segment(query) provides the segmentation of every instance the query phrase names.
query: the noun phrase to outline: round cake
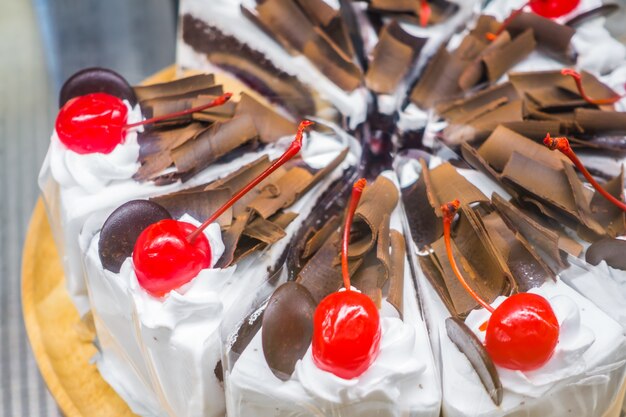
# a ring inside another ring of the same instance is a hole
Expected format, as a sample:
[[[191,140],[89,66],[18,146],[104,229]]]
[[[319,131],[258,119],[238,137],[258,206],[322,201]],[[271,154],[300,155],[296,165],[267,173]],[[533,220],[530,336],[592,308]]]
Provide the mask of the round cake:
[[[604,19],[618,7],[592,0],[470,1],[444,0],[181,0],[176,81],[131,87],[121,75],[103,68],[87,68],[68,78],[59,95],[59,114],[39,180],[55,240],[64,264],[68,290],[81,317],[95,326],[96,363],[101,375],[138,415],[149,417],[252,416],[605,416],[623,396],[626,366],[626,225],[623,164],[626,151],[626,48],[604,28]]]

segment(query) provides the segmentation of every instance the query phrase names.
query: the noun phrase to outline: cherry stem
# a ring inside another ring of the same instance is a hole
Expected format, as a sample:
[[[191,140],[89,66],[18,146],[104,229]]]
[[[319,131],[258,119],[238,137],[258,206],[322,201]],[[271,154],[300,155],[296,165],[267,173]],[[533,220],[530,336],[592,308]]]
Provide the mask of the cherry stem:
[[[300,123],[293,141],[287,150],[264,171],[240,190],[218,209],[203,223],[187,237],[188,242],[193,242],[197,236],[205,230],[210,224],[214,222],[241,198],[285,163],[298,153],[301,149],[304,129],[314,124],[313,122],[303,119]]]
[[[454,200],[454,201],[444,204],[440,208],[443,214],[444,238],[447,256],[452,269],[458,280],[469,294],[481,305],[491,313],[495,311],[493,307],[481,298],[468,284],[462,275],[460,271],[453,255],[451,241],[451,224],[460,206],[459,200]]]
[[[426,27],[430,19],[432,12],[431,6],[430,5],[427,0],[421,0],[420,5],[420,24],[422,27]]]
[[[585,91],[582,83],[582,79],[581,74],[574,70],[565,68],[561,70],[561,74],[565,76],[571,76],[574,80],[579,93],[582,98],[587,102],[594,105],[606,105],[613,104],[621,100],[625,96],[619,95],[610,98],[598,99],[594,99],[588,96]]]
[[[495,33],[490,32],[485,35],[488,41],[494,41],[497,37],[503,33],[510,24],[517,16],[523,12],[523,9],[538,0],[530,0],[517,9],[513,10],[507,18],[503,22]]]
[[[363,190],[367,183],[366,178],[361,178],[354,183],[350,202],[346,216],[343,233],[341,257],[343,281],[346,291],[350,291],[351,287],[348,264],[348,252],[351,226],[353,222],[354,215],[358,206]]]
[[[552,138],[548,132],[542,143],[551,150],[558,150],[563,154],[569,158],[594,188],[606,199],[619,208],[624,211],[626,211],[626,204],[616,198],[603,188],[591,175],[571,148],[570,144],[567,138],[561,137]]]
[[[213,100],[206,104],[198,106],[185,110],[164,115],[154,117],[141,121],[134,123],[128,124],[123,127],[126,129],[130,129],[136,127],[154,123],[165,120],[173,119],[179,117],[198,112],[205,110],[209,108],[220,106],[224,104],[229,101],[233,94],[231,93],[224,93],[223,95],[219,96]]]

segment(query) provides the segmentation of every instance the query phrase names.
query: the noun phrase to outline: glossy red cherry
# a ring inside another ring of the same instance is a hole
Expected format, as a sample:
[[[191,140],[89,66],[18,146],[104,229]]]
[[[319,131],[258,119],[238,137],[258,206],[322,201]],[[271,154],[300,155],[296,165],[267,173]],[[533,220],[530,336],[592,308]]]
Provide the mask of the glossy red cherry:
[[[348,263],[348,249],[350,237],[350,231],[355,211],[366,183],[365,179],[360,179],[354,184],[351,201],[347,213],[344,228],[341,253],[342,269],[345,291],[330,294],[321,301],[315,311],[312,342],[312,353],[314,362],[319,368],[332,373],[344,379],[351,379],[359,376],[366,371],[376,358],[379,351],[381,333],[379,312],[373,301],[367,296],[358,292],[351,290]]]
[[[573,11],[579,4],[581,0],[532,0],[529,4],[532,11],[541,16],[548,18],[557,18],[565,15]]]
[[[135,244],[133,252],[133,266],[140,285],[151,294],[160,297],[192,280],[201,270],[209,267],[211,263],[211,249],[206,236],[201,232],[214,222],[242,197],[300,151],[302,143],[304,129],[314,123],[305,120],[300,123],[295,138],[289,148],[265,170],[235,194],[198,227],[187,223],[169,219],[160,221],[146,228],[140,235]]]
[[[208,240],[204,234],[198,235],[192,242],[187,237],[198,228],[190,223],[167,219],[153,224],[144,230],[137,239],[133,253],[133,262],[137,278],[140,285],[151,294],[157,297],[163,296],[172,290],[176,289],[193,279],[201,270],[209,267],[211,263],[211,250]]]
[[[558,342],[559,336],[559,325],[555,314],[547,300],[540,295],[528,293],[520,293],[509,297],[495,309],[478,295],[468,284],[461,273],[452,252],[450,232],[452,222],[460,205],[458,199],[441,206],[444,226],[444,241],[449,262],[454,273],[462,285],[475,300],[491,313],[486,331],[485,346],[494,363],[502,367],[513,370],[528,371],[536,369],[544,365],[551,357]]]
[[[381,334],[379,313],[377,307],[369,297],[356,291],[344,291],[331,294],[323,299],[318,306],[314,315],[314,330],[312,342],[312,353],[315,364],[321,369],[332,373],[344,379],[351,379],[359,376],[369,368],[378,354]]]
[[[61,109],[57,117],[55,127],[60,141],[69,149],[79,154],[98,153],[110,153],[116,146],[124,141],[124,127],[127,121],[128,110],[123,101],[116,97],[105,93],[92,93],[69,100]]]
[[[493,361],[499,366],[513,370],[530,371],[541,367],[551,358],[559,338],[559,324],[556,316],[549,302],[542,296],[530,293],[519,293],[509,297],[495,309],[488,323],[485,341],[485,346]]]

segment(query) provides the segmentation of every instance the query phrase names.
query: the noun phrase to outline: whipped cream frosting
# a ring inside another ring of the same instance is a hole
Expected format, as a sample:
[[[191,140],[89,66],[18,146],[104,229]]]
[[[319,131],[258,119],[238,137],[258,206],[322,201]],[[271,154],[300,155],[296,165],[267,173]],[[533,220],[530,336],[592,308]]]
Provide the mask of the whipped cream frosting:
[[[425,276],[417,261],[418,252],[413,242],[409,242],[412,248],[410,255],[416,268],[418,284],[438,366],[443,377],[443,405],[444,415],[466,416],[487,416],[506,415],[530,417],[583,415],[588,416],[602,416],[613,399],[623,380],[624,364],[623,351],[626,341],[622,327],[610,316],[601,311],[591,300],[601,300],[606,289],[593,273],[575,276],[586,279],[584,297],[558,278],[556,282],[548,282],[530,291],[541,295],[550,301],[561,326],[560,338],[554,356],[540,369],[529,372],[519,372],[497,367],[504,390],[503,400],[500,406],[495,406],[470,363],[447,336],[445,320],[450,314],[437,293]],[[495,191],[508,198],[493,181],[477,170],[457,170],[489,197]],[[403,186],[408,186],[419,177],[419,167],[409,160],[399,164],[397,169]],[[471,311],[465,323],[484,341],[484,333],[479,328],[490,315],[483,309]],[[439,158],[431,158],[428,165],[433,168],[442,162]],[[494,307],[503,301],[503,296],[494,301]],[[571,269],[561,273],[564,278]],[[572,398],[581,398],[573,403]]]
[[[160,299],[152,297],[139,286],[132,267],[132,260],[127,258],[118,275],[103,269],[98,253],[99,230],[104,220],[92,216],[86,223],[80,237],[85,263],[87,284],[98,335],[100,351],[97,360],[97,366],[105,380],[121,395],[135,413],[145,416],[174,416],[179,417],[222,416],[225,410],[223,389],[215,374],[215,369],[220,357],[219,327],[226,311],[238,303],[253,289],[262,284],[289,244],[291,239],[313,208],[317,200],[331,183],[339,178],[345,168],[356,163],[358,156],[358,146],[355,140],[347,135],[329,136],[312,131],[306,138],[302,152],[304,160],[315,166],[332,160],[348,145],[352,151],[341,165],[289,208],[300,214],[285,230],[287,236],[267,249],[253,254],[235,265],[225,269],[204,269],[188,284]],[[218,225],[211,225],[205,231],[217,261],[223,249]],[[189,222],[199,224],[195,220],[185,217]]]
[[[307,351],[304,357],[297,362],[292,377],[286,381],[279,380],[269,368],[263,354],[261,330],[257,333],[236,362],[233,369],[225,370],[225,376],[228,410],[230,417],[258,415],[269,416],[317,415],[330,416],[356,415],[361,416],[439,416],[440,390],[425,326],[422,320],[408,263],[405,259],[404,300],[404,321],[400,319],[394,307],[384,300],[381,312],[382,335],[379,355],[367,371],[357,378],[346,380],[318,368],[313,361],[311,347]],[[392,214],[390,227],[399,231],[402,227],[399,206]],[[385,176],[397,182],[391,172],[385,172]]]

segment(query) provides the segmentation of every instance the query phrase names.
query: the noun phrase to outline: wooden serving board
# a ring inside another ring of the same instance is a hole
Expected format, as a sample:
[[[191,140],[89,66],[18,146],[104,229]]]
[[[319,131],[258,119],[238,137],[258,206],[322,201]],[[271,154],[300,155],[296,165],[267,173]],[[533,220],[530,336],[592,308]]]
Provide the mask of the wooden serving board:
[[[30,221],[23,251],[22,278],[22,299],[24,320],[27,332],[37,364],[48,387],[66,417],[129,417],[136,416],[125,403],[101,377],[95,365],[91,361],[96,351],[85,325],[81,323],[79,316],[67,292],[61,261],[58,255],[41,197],[37,202]],[[168,81],[176,77],[176,70],[172,65],[144,81],[146,84]],[[619,395],[604,417],[619,417],[626,389],[625,383]],[[219,80],[230,87],[229,91],[237,91],[239,86],[232,80]]]

